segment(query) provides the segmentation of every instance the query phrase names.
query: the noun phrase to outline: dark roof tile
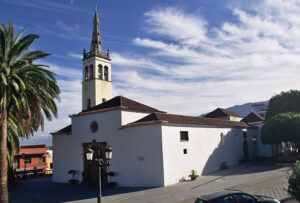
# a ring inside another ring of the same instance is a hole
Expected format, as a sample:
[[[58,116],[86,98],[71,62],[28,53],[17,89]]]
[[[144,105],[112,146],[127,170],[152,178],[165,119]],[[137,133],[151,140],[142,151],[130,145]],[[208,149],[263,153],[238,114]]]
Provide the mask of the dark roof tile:
[[[193,125],[210,126],[231,127],[240,127],[245,128],[249,127],[246,123],[242,122],[225,120],[224,119],[204,118],[189,116],[171,114],[156,112],[155,112],[135,122],[122,126],[123,127],[127,127],[140,125],[151,124],[161,122],[176,124],[186,124]]]
[[[49,133],[53,135],[64,134],[68,134],[72,132],[72,125],[71,124],[55,132]]]
[[[117,109],[118,108],[132,110],[140,112],[152,113],[153,112],[163,112],[156,109],[137,102],[129,99],[125,97],[121,96],[117,96],[107,101],[93,107],[89,109],[83,111],[77,114],[71,116],[79,116],[92,113],[105,111]]]
[[[248,123],[253,123],[264,122],[265,120],[263,117],[253,112],[252,112],[249,114],[240,121]]]
[[[209,113],[202,117],[209,118],[216,118],[229,116],[238,117],[242,118],[243,117],[227,109],[219,108],[218,108],[213,111]]]

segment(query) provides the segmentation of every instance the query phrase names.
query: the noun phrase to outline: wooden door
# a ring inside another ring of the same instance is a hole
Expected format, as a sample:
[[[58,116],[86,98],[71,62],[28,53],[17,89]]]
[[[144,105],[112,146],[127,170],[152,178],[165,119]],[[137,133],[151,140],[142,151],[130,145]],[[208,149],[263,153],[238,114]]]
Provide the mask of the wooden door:
[[[93,185],[98,185],[98,167],[95,159],[98,159],[97,154],[98,153],[94,152],[93,161],[89,161],[86,159],[86,155],[87,149],[91,148],[94,150],[100,150],[100,157],[105,160],[105,153],[104,151],[107,144],[105,143],[107,142],[98,142],[96,143],[84,143],[83,145],[83,149],[84,171],[82,175],[83,179],[83,183]],[[103,187],[106,185],[108,180],[107,175],[107,167],[102,167],[101,172],[101,182]]]

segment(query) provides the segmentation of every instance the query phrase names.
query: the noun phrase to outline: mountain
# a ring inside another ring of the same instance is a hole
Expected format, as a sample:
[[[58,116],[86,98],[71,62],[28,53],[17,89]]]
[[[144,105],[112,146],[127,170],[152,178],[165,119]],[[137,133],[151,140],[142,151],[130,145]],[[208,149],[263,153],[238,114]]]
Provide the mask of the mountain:
[[[228,108],[227,109],[244,117],[248,115],[248,114],[252,112],[252,105],[255,104],[266,104],[269,102],[267,101],[262,101],[260,102],[256,102],[248,103],[240,105],[236,105]]]
[[[255,104],[266,104],[269,102],[267,101],[262,101],[260,102],[251,102],[239,105],[237,105],[227,108],[229,110],[244,117],[248,115],[248,114],[252,112],[252,105]],[[207,114],[203,114],[198,117],[201,117],[205,115]]]

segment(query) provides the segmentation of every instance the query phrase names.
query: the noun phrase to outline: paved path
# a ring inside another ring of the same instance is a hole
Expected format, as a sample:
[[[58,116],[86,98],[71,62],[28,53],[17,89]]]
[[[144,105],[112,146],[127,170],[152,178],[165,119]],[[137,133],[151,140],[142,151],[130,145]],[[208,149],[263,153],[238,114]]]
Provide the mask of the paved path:
[[[218,190],[231,188],[241,190],[253,194],[261,194],[274,197],[281,199],[288,197],[285,188],[287,188],[287,177],[291,171],[291,167],[277,167],[273,165],[261,165],[255,166],[251,164],[244,164],[235,166],[223,171],[219,171],[208,175],[202,176],[195,181],[183,182],[166,187],[149,189],[137,188],[117,188],[110,190],[104,190],[103,203],[115,203],[119,202],[126,203],[137,203],[141,202],[156,203],[156,202],[163,203],[175,202],[182,203],[192,203],[197,196],[209,193]],[[58,183],[52,183],[49,178],[41,180],[31,180],[25,181],[18,186],[10,189],[10,196],[14,203],[22,200],[22,202],[72,202],[83,203],[96,202],[97,189],[81,185],[73,185]]]

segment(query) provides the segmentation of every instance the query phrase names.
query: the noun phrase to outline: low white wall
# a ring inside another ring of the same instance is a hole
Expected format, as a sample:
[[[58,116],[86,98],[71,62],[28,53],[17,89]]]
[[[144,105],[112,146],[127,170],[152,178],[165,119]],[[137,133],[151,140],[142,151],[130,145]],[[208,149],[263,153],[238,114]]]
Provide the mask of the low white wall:
[[[183,177],[188,177],[192,169],[196,170],[200,175],[208,173],[219,169],[220,164],[225,161],[228,166],[238,163],[239,159],[243,156],[243,134],[242,129],[237,128],[233,129],[229,128],[196,127],[179,126],[173,125],[163,125],[162,128],[163,152],[164,172],[164,184],[167,185],[175,183]],[[189,135],[189,141],[185,142],[180,142],[180,131],[188,131]],[[248,141],[249,147],[249,154],[251,154],[251,142]],[[221,143],[221,133],[223,133],[224,141]],[[187,154],[182,153],[184,149],[187,149]]]

